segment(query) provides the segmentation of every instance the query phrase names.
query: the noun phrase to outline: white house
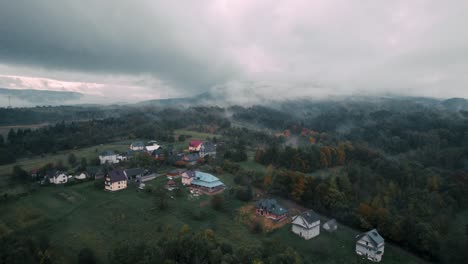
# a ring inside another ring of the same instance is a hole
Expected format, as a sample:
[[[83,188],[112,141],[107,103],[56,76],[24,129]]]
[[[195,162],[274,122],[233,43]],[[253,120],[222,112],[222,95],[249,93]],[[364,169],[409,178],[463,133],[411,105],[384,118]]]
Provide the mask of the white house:
[[[357,236],[356,249],[356,253],[359,255],[364,256],[368,259],[375,262],[380,262],[384,253],[384,240],[377,231],[376,229],[373,229]]]
[[[68,178],[70,177],[63,172],[57,171],[53,171],[48,173],[50,183],[57,184],[63,184],[68,182]]]
[[[111,151],[104,151],[99,155],[100,163],[103,164],[109,163],[112,164],[119,163],[118,155],[115,152]]]
[[[160,148],[161,146],[155,141],[149,141],[146,145],[144,149],[148,152],[150,152],[150,153]]]
[[[320,234],[320,218],[313,210],[309,210],[304,212],[292,218],[292,232],[302,237],[307,240],[317,236]]]
[[[134,151],[143,150],[145,149],[145,144],[144,146],[143,142],[139,141],[137,142],[132,142],[129,148]]]
[[[83,172],[76,174],[74,177],[75,179],[80,180],[85,180],[87,178],[87,174],[84,172]]]
[[[203,142],[199,140],[192,140],[189,142],[189,146],[188,150],[191,152],[199,152],[203,144]]]

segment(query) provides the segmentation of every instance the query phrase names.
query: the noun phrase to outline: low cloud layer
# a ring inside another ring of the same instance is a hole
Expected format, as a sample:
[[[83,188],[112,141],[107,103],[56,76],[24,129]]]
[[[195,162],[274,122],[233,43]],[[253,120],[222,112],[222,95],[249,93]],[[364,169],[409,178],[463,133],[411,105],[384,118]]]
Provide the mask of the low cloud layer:
[[[135,98],[154,98],[191,95],[226,86],[230,94],[236,97],[236,91],[252,89],[261,96],[280,95],[291,97],[345,94],[399,94],[441,97],[468,97],[468,31],[463,28],[468,21],[465,14],[468,10],[468,1],[427,1],[423,0],[405,1],[369,1],[307,0],[277,1],[256,0],[144,1],[81,1],[61,0],[21,1],[4,1],[0,5],[0,74],[4,79],[9,77],[54,79],[66,83],[79,83],[90,90],[96,84],[111,86],[122,94],[130,94]],[[32,81],[29,87],[6,87],[11,88],[39,88]]]

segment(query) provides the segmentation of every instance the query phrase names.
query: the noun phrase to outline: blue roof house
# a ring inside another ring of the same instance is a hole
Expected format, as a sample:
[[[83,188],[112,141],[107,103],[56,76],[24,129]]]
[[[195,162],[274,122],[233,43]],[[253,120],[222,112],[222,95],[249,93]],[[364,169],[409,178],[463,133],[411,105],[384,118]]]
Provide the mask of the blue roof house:
[[[193,178],[191,181],[191,187],[199,189],[207,193],[212,193],[216,192],[221,191],[225,188],[225,185],[216,177],[208,173],[201,172],[199,171],[195,171]]]

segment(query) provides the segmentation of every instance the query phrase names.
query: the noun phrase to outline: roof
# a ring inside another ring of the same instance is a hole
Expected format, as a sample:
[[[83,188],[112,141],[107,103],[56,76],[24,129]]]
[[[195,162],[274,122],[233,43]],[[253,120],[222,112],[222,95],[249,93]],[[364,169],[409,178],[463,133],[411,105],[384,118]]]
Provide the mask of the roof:
[[[219,186],[224,185],[218,178],[210,174],[198,171],[195,171],[195,176],[192,182],[193,185],[197,185],[209,188],[215,187]]]
[[[216,177],[208,173],[201,172],[199,171],[195,171],[195,179],[198,180],[206,182],[211,182],[218,181],[220,180]]]
[[[107,150],[101,153],[100,154],[99,156],[112,156],[117,154],[115,152],[110,150]]]
[[[189,147],[193,147],[196,148],[200,146],[203,142],[199,140],[193,140],[189,142]]]
[[[154,144],[156,145],[149,145],[145,146],[145,149],[148,151],[152,151],[156,150],[160,148],[160,145]]]
[[[161,147],[157,149],[153,151],[152,150],[152,154],[153,156],[160,155],[164,154],[164,151]]]
[[[127,176],[128,177],[132,177],[138,175],[143,174],[145,170],[142,168],[132,168],[128,169],[124,170],[124,171]]]
[[[301,216],[304,221],[306,222],[305,225],[308,226],[317,221],[321,219],[320,218],[313,210],[310,210],[302,212],[299,216]]]
[[[185,172],[185,170],[179,169],[175,169],[173,170],[172,170],[166,173],[168,175],[178,175],[184,172]]]
[[[264,200],[260,200],[256,203],[256,207],[259,208],[261,208],[269,213],[276,214],[274,215],[279,215],[284,214],[288,212],[288,210],[280,206],[275,199],[262,199]]]
[[[184,160],[188,161],[190,162],[197,161],[201,158],[200,157],[197,153],[191,153],[186,155],[185,154]]]
[[[330,229],[335,229],[337,228],[337,224],[336,219],[332,219],[330,220],[325,223],[324,224],[324,225],[328,225]]]
[[[184,172],[183,175],[186,175],[190,178],[194,178],[195,176],[195,172],[191,170],[188,170]]]
[[[135,142],[132,142],[131,145],[133,147],[144,147],[145,146],[143,142],[139,141]]]
[[[216,150],[216,145],[214,143],[210,142],[206,142],[203,144],[204,150],[204,152],[215,152]]]
[[[127,178],[124,174],[122,170],[113,170],[108,173],[108,174],[111,183],[122,181],[128,180],[127,179]]]
[[[66,176],[65,172],[57,170],[50,170],[47,172],[47,176],[50,178],[54,178],[59,176],[63,174]]]
[[[87,168],[86,168],[88,173],[92,175],[102,173],[104,172],[103,168],[99,166],[87,166]]]
[[[165,184],[168,185],[176,185],[176,182],[172,180],[170,180]]]
[[[375,246],[380,245],[378,244],[384,243],[384,238],[380,236],[380,235],[376,229],[373,229],[365,233],[358,235],[358,239],[363,238],[361,237],[365,236],[369,237],[371,241],[374,245]]]

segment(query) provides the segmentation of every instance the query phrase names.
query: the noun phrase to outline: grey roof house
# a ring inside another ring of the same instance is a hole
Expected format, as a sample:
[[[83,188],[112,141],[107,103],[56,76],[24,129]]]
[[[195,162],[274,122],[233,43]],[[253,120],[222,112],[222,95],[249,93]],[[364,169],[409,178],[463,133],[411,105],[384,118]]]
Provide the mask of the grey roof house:
[[[380,235],[376,229],[373,229],[369,231],[356,236],[357,241],[356,242],[356,250],[355,248],[357,254],[363,256],[372,261],[376,262],[380,262],[384,253],[384,239]]]
[[[329,232],[333,232],[337,230],[338,226],[338,225],[335,219],[332,219],[328,221],[323,224],[322,227],[323,229]]]
[[[142,168],[129,168],[131,169],[126,169],[125,168],[124,173],[128,180],[137,178],[138,176],[142,176],[144,174],[145,170]]]
[[[302,237],[307,240],[317,236],[320,234],[320,217],[312,210],[308,210],[298,215],[293,217],[292,222],[292,232]]]

